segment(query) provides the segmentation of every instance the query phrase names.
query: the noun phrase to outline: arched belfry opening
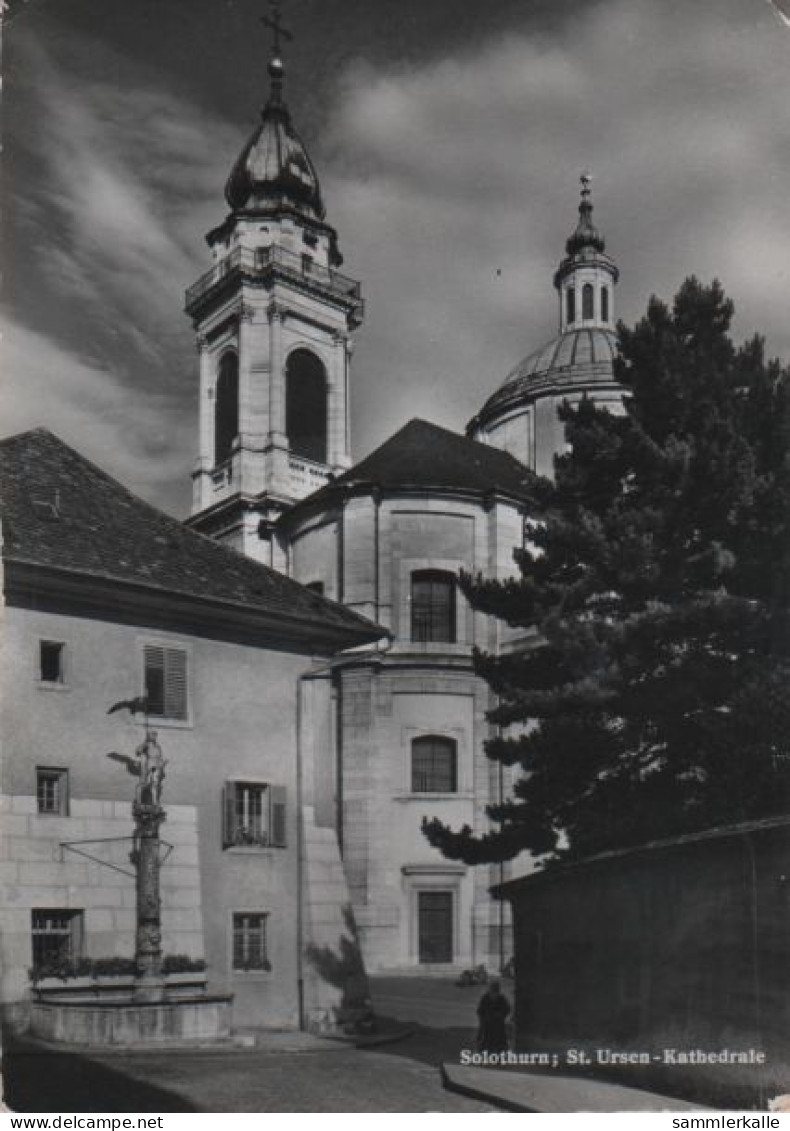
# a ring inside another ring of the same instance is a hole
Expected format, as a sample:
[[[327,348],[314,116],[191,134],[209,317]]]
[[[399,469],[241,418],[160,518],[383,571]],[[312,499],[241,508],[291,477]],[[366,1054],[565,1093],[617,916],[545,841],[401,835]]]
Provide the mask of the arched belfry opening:
[[[318,357],[309,350],[300,347],[289,355],[286,365],[286,429],[291,453],[319,463],[327,463],[327,380],[325,367]]]
[[[230,458],[233,444],[239,432],[239,366],[237,354],[233,351],[227,351],[220,358],[215,397],[215,466]]]

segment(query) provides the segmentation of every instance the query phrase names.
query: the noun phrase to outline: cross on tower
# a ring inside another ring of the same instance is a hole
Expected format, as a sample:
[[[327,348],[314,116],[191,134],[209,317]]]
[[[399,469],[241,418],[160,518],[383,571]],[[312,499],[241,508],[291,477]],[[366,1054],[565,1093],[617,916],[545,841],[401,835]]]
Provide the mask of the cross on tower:
[[[281,0],[270,0],[270,5],[273,13],[269,16],[265,15],[261,18],[261,22],[273,31],[273,52],[275,57],[279,57],[281,48],[280,41],[282,37],[287,40],[292,41],[293,37],[292,33],[282,25],[281,5]]]
[[[592,174],[586,170],[580,175],[580,182],[582,186],[581,194],[585,198],[589,197],[591,191],[590,187],[592,179]]]

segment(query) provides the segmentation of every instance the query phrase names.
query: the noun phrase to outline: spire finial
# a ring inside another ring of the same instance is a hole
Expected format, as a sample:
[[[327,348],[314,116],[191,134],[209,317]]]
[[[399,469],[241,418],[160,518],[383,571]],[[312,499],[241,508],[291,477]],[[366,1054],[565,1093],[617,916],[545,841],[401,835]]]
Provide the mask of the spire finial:
[[[591,190],[590,186],[592,181],[592,175],[589,170],[585,170],[580,174],[581,192],[582,201],[588,200],[591,194]]]
[[[272,53],[268,68],[271,81],[271,101],[280,102],[284,73],[284,66],[281,54],[281,38],[292,41],[294,36],[282,23],[281,0],[269,0],[272,14],[261,17],[261,22],[272,31]]]

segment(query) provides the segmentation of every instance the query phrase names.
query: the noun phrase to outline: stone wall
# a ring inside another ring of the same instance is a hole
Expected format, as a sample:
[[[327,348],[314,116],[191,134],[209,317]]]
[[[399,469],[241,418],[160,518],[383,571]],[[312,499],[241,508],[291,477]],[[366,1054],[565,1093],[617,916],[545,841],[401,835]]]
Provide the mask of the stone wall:
[[[506,890],[513,903],[517,969],[516,1020],[520,1043],[529,1048],[586,1048],[594,1060],[599,1049],[651,1054],[651,1064],[638,1070],[656,1089],[744,1088],[740,1101],[745,1103],[761,1088],[773,1093],[790,1089],[790,978],[787,961],[790,937],[790,822],[782,819],[666,842],[648,848],[611,854],[516,881]],[[667,1054],[696,1049],[706,1051],[765,1052],[766,1065],[675,1064]]]

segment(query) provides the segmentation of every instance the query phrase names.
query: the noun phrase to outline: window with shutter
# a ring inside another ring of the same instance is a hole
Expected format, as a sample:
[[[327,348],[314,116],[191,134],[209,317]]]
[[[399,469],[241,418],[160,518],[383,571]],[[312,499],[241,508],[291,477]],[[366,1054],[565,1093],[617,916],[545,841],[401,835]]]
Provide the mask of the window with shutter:
[[[188,716],[187,655],[183,649],[154,645],[144,645],[144,683],[149,715],[182,720],[186,720]]]
[[[223,792],[223,847],[286,847],[286,791],[284,787],[252,782],[235,781],[226,783]]]

